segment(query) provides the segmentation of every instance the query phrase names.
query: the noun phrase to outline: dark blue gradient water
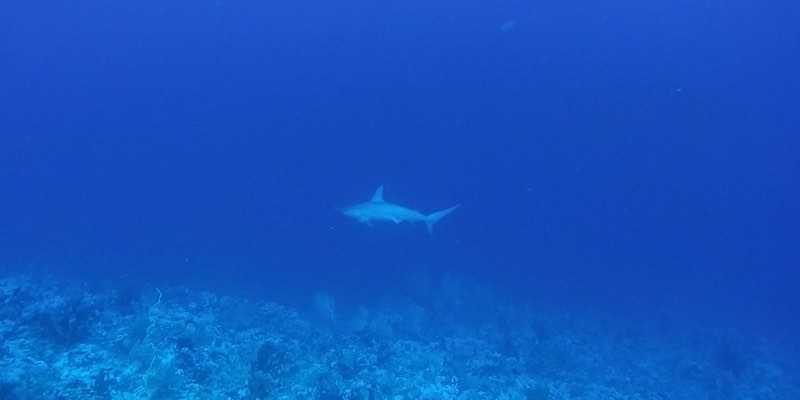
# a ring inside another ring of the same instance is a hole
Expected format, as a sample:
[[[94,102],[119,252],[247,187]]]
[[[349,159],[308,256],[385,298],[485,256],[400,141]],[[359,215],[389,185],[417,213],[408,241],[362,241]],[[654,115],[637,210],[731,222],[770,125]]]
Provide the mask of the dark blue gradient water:
[[[575,1],[427,2],[320,1],[270,2],[220,0],[192,2],[11,2],[0,14],[0,261],[8,271],[44,270],[88,280],[195,286],[300,304],[322,290],[351,305],[405,294],[415,276],[454,274],[478,281],[505,301],[600,309],[638,316],[666,315],[683,323],[735,326],[772,336],[797,349],[800,267],[800,4],[786,1],[695,2]],[[429,234],[422,225],[359,224],[336,209],[367,200],[379,185],[385,185],[385,199],[428,213],[462,203]]]

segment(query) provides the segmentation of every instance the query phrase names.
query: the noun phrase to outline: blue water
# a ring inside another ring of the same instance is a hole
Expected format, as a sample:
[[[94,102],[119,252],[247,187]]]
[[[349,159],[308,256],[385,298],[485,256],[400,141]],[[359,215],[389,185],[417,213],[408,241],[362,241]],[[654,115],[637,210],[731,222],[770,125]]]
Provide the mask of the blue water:
[[[800,355],[796,333],[800,327],[800,79],[800,3],[785,1],[696,2],[578,1],[304,1],[282,2],[234,1],[144,2],[11,2],[0,12],[0,263],[4,276],[45,275],[86,283],[109,282],[142,289],[143,304],[153,303],[153,288],[183,287],[306,309],[318,292],[332,296],[344,310],[409,297],[426,308],[437,283],[453,276],[481,287],[480,292],[502,304],[533,304],[626,317],[665,320],[699,329],[735,329],[743,335],[759,335]],[[336,209],[367,200],[383,184],[386,200],[429,213],[461,203],[428,234],[423,224],[376,223],[372,228],[341,215]],[[435,283],[420,290],[419,281]]]

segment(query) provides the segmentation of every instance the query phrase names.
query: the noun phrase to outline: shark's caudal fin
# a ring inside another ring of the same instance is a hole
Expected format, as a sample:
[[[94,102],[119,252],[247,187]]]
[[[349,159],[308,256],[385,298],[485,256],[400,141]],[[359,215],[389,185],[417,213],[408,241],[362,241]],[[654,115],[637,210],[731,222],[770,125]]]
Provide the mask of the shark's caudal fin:
[[[432,233],[434,224],[460,206],[460,204],[447,209],[432,213],[426,217],[425,221],[428,231]]]

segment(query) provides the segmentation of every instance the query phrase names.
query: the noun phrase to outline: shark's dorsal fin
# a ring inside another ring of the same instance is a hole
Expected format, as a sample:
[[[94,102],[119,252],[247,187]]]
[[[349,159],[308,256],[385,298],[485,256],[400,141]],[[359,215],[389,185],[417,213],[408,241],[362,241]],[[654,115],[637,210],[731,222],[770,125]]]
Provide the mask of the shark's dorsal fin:
[[[371,199],[371,202],[384,203],[383,196],[383,185],[381,185],[375,192]]]

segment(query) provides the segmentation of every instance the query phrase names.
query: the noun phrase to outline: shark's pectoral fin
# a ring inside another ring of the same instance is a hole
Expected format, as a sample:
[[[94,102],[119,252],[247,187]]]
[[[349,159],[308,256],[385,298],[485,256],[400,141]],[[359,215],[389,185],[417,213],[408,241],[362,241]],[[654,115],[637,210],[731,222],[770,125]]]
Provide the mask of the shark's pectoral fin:
[[[393,218],[391,219],[394,223],[398,224],[402,222],[402,220],[397,218]]]
[[[359,217],[358,220],[359,222],[364,224],[370,227],[372,227],[372,221],[368,218],[363,217]]]

